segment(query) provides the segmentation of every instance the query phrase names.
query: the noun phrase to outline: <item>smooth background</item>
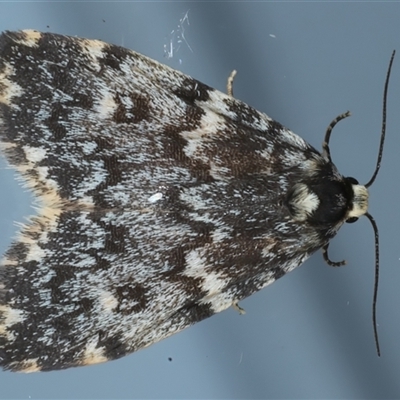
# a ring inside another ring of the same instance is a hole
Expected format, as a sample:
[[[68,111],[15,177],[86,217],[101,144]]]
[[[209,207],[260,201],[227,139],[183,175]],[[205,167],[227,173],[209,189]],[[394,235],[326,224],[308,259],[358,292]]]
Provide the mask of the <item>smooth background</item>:
[[[229,310],[149,348],[117,361],[96,366],[28,375],[0,372],[0,397],[7,398],[384,398],[400,397],[400,248],[399,243],[400,97],[400,3],[243,3],[221,3],[46,2],[0,3],[0,28],[13,30],[27,28],[104,40],[136,50],[193,76],[209,85],[225,91],[227,76],[234,67],[239,72],[234,87],[235,96],[273,117],[319,148],[327,125],[336,115],[349,109],[354,114],[335,129],[331,142],[332,157],[342,174],[353,176],[363,183],[369,180],[375,166],[381,126],[382,90],[390,55],[393,49],[399,50],[393,69],[388,106],[387,140],[381,172],[371,191],[370,209],[380,228],[381,271],[378,316],[382,358],[377,358],[372,332],[371,313],[374,272],[373,230],[365,217],[355,224],[345,226],[331,244],[331,259],[347,259],[348,266],[336,269],[328,267],[318,252],[303,266],[241,304],[247,311],[245,317]],[[2,160],[0,204],[0,249],[3,253],[17,229],[13,223],[32,212],[29,195],[19,187]],[[188,11],[190,25],[183,30],[188,43],[179,45],[179,22]],[[164,47],[172,42],[175,49],[172,59],[164,58]]]

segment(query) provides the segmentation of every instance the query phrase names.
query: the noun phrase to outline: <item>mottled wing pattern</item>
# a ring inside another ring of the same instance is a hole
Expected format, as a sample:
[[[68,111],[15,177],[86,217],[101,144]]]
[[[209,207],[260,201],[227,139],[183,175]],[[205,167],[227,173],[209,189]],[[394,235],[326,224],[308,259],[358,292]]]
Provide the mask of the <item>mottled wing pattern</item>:
[[[100,362],[116,358],[149,345],[230,306],[272,282],[300,264],[323,243],[320,233],[313,227],[294,220],[284,204],[290,185],[325,161],[320,154],[300,138],[262,113],[189,77],[134,52],[101,42],[32,31],[6,32],[0,38],[0,140],[9,163],[17,169],[37,197],[37,213],[23,229],[6,254],[0,269],[0,362],[6,369],[28,371],[57,369]]]

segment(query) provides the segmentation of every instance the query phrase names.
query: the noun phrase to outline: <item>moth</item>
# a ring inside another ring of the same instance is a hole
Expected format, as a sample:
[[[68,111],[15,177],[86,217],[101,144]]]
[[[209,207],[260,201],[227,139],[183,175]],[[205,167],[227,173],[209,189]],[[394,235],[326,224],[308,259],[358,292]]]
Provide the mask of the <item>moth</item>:
[[[37,212],[22,228],[3,258],[0,268],[0,364],[7,370],[27,372],[62,369],[112,360],[146,347],[216,313],[233,306],[240,310],[238,302],[275,281],[304,262],[315,251],[322,248],[328,261],[327,251],[328,243],[342,225],[367,213],[369,183],[361,186],[352,178],[343,177],[332,162],[328,144],[332,128],[346,113],[334,120],[329,127],[321,153],[281,124],[233,97],[231,76],[226,95],[190,77],[135,52],[103,42],[28,30],[0,35],[0,139],[2,151],[9,163],[22,176],[25,186],[34,192]]]

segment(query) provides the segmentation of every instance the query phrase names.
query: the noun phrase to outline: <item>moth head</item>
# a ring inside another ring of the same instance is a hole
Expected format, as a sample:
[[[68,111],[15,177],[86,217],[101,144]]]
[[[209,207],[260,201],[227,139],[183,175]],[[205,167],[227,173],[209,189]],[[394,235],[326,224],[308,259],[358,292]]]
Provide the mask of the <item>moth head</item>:
[[[345,178],[351,185],[352,190],[353,194],[353,198],[347,215],[346,222],[351,223],[357,221],[359,217],[366,214],[368,209],[368,202],[369,194],[366,186],[358,184],[358,181],[353,178]]]
[[[367,213],[368,205],[368,191],[366,187],[360,184],[353,178],[342,178],[338,179],[329,174],[321,170],[317,177],[310,181],[296,183],[289,192],[286,203],[293,220],[300,222],[306,222],[327,230],[333,233],[345,222],[354,222],[361,216]]]

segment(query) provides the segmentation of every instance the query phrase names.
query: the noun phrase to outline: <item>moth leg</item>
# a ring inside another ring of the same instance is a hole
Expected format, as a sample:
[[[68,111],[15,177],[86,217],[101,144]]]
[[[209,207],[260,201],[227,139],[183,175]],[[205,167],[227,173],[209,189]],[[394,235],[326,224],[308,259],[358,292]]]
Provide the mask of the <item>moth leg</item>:
[[[243,315],[247,312],[240,306],[239,307],[238,301],[236,301],[232,303],[232,307],[241,315]]]
[[[343,260],[338,262],[335,262],[331,261],[328,255],[328,252],[329,242],[322,247],[323,257],[326,263],[331,266],[335,267],[339,267],[345,265],[347,261]]]
[[[227,93],[229,96],[234,97],[233,92],[233,82],[235,77],[237,73],[236,69],[235,71],[234,69],[229,76],[227,82]]]

